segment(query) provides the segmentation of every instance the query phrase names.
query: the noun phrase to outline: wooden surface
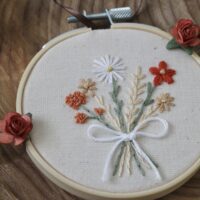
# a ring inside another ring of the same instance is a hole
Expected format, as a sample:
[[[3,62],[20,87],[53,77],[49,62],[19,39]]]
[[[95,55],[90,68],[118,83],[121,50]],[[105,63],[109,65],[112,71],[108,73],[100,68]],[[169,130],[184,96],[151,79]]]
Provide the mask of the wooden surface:
[[[18,84],[22,74],[27,64],[37,51],[41,49],[42,45],[55,36],[68,30],[73,29],[81,25],[67,24],[66,21],[67,13],[54,4],[52,0],[0,0],[0,118],[7,112],[15,110],[15,101]],[[41,174],[32,163],[25,151],[25,146],[16,147],[0,145],[0,200],[69,200],[80,199],[69,194],[56,186]],[[108,8],[126,6],[130,6],[134,9],[139,8],[138,14],[133,21],[153,25],[167,31],[175,22],[179,18],[192,18],[196,23],[200,24],[200,0],[149,0],[145,1],[135,0],[72,0],[63,0],[66,4],[80,11],[84,9],[90,12],[101,12],[104,8]],[[187,183],[179,189],[165,197],[161,198],[163,200],[200,200],[200,171]]]

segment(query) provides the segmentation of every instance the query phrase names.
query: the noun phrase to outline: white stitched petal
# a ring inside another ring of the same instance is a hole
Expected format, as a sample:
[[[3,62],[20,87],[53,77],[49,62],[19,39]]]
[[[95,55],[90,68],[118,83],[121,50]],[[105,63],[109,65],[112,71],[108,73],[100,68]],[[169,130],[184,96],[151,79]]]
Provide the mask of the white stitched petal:
[[[108,55],[106,55],[99,58],[100,59],[95,59],[93,63],[93,65],[94,69],[92,70],[93,72],[96,76],[97,80],[102,82],[109,83],[109,84],[112,83],[113,79],[116,80],[123,80],[123,75],[125,72],[126,67],[125,67],[120,58]]]

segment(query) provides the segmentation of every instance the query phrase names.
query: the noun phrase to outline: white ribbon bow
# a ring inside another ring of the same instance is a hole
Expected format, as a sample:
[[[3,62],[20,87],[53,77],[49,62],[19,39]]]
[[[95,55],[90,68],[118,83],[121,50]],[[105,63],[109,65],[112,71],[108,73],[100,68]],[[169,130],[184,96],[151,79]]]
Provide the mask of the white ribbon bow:
[[[168,131],[168,123],[166,120],[156,117],[152,117],[145,120],[137,125],[132,132],[128,133],[119,132],[98,124],[94,124],[89,126],[87,132],[89,138],[96,142],[116,142],[112,149],[108,155],[106,160],[102,177],[102,181],[108,181],[111,177],[113,173],[112,162],[113,157],[116,151],[122,142],[128,141],[132,141],[131,142],[136,153],[137,154],[141,156],[150,166],[154,172],[156,176],[157,179],[160,180],[162,179],[160,174],[156,166],[155,165],[147,155],[141,148],[135,139],[139,136],[143,136],[151,138],[160,138],[166,135]],[[160,122],[163,126],[163,130],[160,132],[156,134],[140,131],[139,131],[143,126],[149,124],[147,123],[152,122],[155,121]],[[107,137],[100,135],[95,135],[95,134],[98,130],[106,132]]]

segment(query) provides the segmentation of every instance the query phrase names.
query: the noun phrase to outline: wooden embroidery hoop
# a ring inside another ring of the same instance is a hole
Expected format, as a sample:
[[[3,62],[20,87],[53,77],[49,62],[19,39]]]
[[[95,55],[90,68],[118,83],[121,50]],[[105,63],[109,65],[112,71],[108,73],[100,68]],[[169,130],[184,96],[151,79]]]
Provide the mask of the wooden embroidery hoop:
[[[154,189],[150,189],[145,191],[140,192],[128,193],[114,193],[97,190],[90,188],[75,182],[64,176],[51,166],[40,154],[30,139],[26,142],[26,147],[28,154],[36,166],[53,182],[60,187],[69,192],[79,197],[91,200],[98,200],[131,199],[144,200],[151,199],[155,199],[165,195],[171,192],[176,189],[182,185],[194,175],[200,168],[200,158],[189,168],[181,175],[169,182],[165,184]],[[27,67],[23,75],[18,88],[16,104],[16,109],[18,113],[23,113],[23,95],[25,86],[31,72],[37,62],[44,54],[46,52],[60,42],[75,36],[81,34],[91,31],[91,29],[87,28],[80,28],[63,34],[55,38],[47,43],[35,56],[31,61]],[[150,26],[141,24],[125,23],[119,24],[113,24],[110,29],[131,29],[140,30],[153,33],[167,39],[171,39],[171,35],[155,27]],[[200,63],[200,57],[195,53],[193,53],[192,56],[199,65]]]

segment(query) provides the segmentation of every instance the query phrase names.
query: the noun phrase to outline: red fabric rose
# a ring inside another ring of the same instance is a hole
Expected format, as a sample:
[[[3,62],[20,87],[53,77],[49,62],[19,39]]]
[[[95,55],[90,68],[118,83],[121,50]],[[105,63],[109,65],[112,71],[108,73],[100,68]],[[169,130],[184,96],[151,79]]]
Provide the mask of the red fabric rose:
[[[176,71],[172,69],[168,69],[167,67],[167,63],[164,61],[162,61],[160,62],[158,67],[150,67],[149,70],[151,73],[151,74],[155,75],[155,76],[153,81],[155,86],[161,85],[164,82],[169,83],[167,84],[172,84],[174,82],[173,77],[176,73]]]
[[[31,118],[31,114],[23,115],[20,114],[15,112],[10,112],[5,115],[4,119],[0,121],[0,143],[8,144],[10,143],[14,143],[14,145],[18,145],[24,142],[24,141],[27,137],[27,136],[32,129],[33,125],[32,124]]]
[[[187,47],[187,46],[191,47],[198,46],[200,45],[200,26],[193,24],[193,22],[189,19],[180,19],[176,24],[171,30],[171,34],[173,35],[176,41],[179,45]]]

